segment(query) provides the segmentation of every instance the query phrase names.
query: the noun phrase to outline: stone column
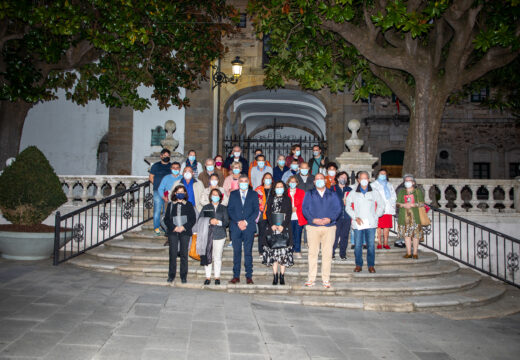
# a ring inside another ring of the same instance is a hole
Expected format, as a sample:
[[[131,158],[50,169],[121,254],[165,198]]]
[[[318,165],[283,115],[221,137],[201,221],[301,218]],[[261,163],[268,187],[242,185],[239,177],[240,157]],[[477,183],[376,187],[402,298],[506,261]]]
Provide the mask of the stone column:
[[[110,108],[109,113],[108,151],[108,156],[107,173],[110,175],[130,175],[132,170],[132,158],[133,136],[133,109],[130,107],[123,107],[121,108]]]
[[[211,101],[212,96],[212,90],[209,82],[203,82],[200,89],[195,92],[187,91],[186,95],[190,100],[190,106],[185,109],[185,117],[184,152],[186,155],[189,150],[195,150],[197,153],[197,158],[201,161],[212,156],[213,138],[213,109]]]

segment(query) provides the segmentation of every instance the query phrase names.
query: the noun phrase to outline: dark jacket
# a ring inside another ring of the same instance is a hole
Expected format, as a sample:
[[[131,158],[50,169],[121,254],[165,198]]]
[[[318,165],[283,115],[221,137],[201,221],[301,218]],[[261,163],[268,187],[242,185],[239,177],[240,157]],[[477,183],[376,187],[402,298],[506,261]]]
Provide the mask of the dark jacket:
[[[216,212],[213,204],[209,203],[203,207],[201,212],[201,216],[207,216],[207,211],[211,211],[214,216],[209,217],[214,218],[222,222],[222,226],[215,225],[211,225],[213,232],[213,238],[218,240],[223,239],[227,237],[226,228],[229,224],[229,218],[228,214],[227,207],[221,204],[217,205]]]
[[[232,191],[230,194],[227,208],[230,221],[230,231],[241,231],[238,227],[238,222],[245,219],[248,224],[246,231],[249,231],[253,233],[256,231],[256,220],[259,214],[259,205],[258,194],[249,187],[246,197],[245,203],[242,205],[240,190]]]
[[[324,226],[331,226],[335,225],[336,221],[340,216],[343,208],[336,193],[329,189],[326,189],[322,199],[317,189],[313,189],[306,193],[302,207],[303,214],[308,222],[308,226],[319,226],[313,223],[314,219],[318,219],[327,218],[331,219],[331,222]]]
[[[307,182],[304,183],[300,173],[297,174],[296,177],[299,183],[298,184],[297,188],[301,189],[306,192],[307,192],[310,190],[315,188],[314,183],[314,175],[311,175],[309,170],[309,173],[307,177]]]
[[[280,169],[280,168],[277,163],[276,165],[273,169],[273,183],[276,183],[277,181],[281,181],[282,179],[283,174],[290,169],[289,167],[284,165],[283,169]]]
[[[186,203],[181,203],[181,215],[187,216],[187,223],[184,225],[185,231],[179,234],[192,236],[192,229],[196,222],[196,214],[193,205],[188,201],[184,202]],[[173,217],[177,216],[177,203],[169,202],[164,216],[165,217],[164,221],[167,227],[167,234],[173,233],[175,226],[172,219]]]
[[[312,157],[308,162],[310,170],[310,173],[312,173],[312,170],[315,162],[317,162],[316,158]],[[322,165],[319,163],[317,163],[319,169],[320,168],[325,168],[329,162],[329,161],[328,157],[324,157],[324,165]]]
[[[248,175],[249,169],[249,162],[245,158],[241,156],[239,159],[240,163],[241,161],[242,167],[241,174],[243,174]],[[228,156],[224,162],[223,167],[229,170],[231,165],[234,161],[234,157],[232,156],[229,157]]]
[[[339,185],[334,185],[332,186],[331,186],[330,190],[335,191],[337,195],[340,200],[343,209],[342,214],[340,217],[341,219],[350,221],[351,219],[347,212],[346,213],[344,201],[346,194],[348,194],[353,189],[346,185],[345,186],[342,190]]]
[[[292,206],[292,202],[288,195],[284,192],[282,203],[282,211],[285,215],[285,218],[282,224],[284,228],[283,233],[289,233],[289,246],[293,246],[292,231],[291,224]],[[262,233],[264,233],[264,238],[259,240],[264,244],[262,245],[266,245],[266,235],[273,235],[272,225],[274,225],[273,212],[273,206],[275,195],[272,193],[266,206],[266,231]]]

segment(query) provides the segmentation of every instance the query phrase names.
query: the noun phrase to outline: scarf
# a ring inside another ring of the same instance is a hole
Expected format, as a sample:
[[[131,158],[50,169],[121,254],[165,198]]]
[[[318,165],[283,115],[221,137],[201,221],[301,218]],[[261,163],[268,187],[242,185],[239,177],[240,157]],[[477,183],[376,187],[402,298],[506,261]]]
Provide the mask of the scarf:
[[[377,180],[383,187],[385,193],[385,197],[386,199],[390,199],[391,195],[387,180],[383,180],[377,179]]]

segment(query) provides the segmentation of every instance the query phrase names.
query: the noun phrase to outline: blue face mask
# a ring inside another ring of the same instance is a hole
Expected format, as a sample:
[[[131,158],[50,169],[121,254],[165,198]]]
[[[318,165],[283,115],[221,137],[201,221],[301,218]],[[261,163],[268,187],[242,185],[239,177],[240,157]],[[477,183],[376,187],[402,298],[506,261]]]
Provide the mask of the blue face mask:
[[[267,185],[268,186],[272,184],[272,179],[268,178],[267,177],[264,181],[264,185]]]
[[[265,166],[265,162],[263,161],[258,161],[257,163],[259,168],[263,168]]]
[[[177,193],[176,196],[177,199],[181,200],[185,199],[186,194],[184,193]]]
[[[212,195],[211,198],[212,202],[214,203],[218,203],[220,200],[220,196],[216,195]]]
[[[285,165],[285,161],[283,160],[279,160],[278,163],[279,166],[282,167]]]
[[[308,175],[309,169],[300,169],[300,173],[304,176]]]
[[[297,165],[299,164],[291,164],[291,170],[296,171],[297,171],[299,166]]]
[[[240,183],[239,186],[241,190],[247,190],[249,188],[249,184],[247,183]]]
[[[190,162],[194,162],[196,158],[196,156],[188,156],[188,158]]]
[[[289,185],[291,189],[295,189],[297,185],[297,183],[292,182],[290,183],[289,184]]]
[[[236,168],[232,170],[233,174],[239,174],[241,172],[240,169],[238,169]]]
[[[174,176],[175,174],[175,176],[179,175],[180,171],[178,170],[174,170],[172,169],[171,171]]]
[[[316,188],[323,188],[325,185],[325,181],[322,179],[318,179],[315,184],[316,186]]]
[[[215,166],[211,165],[206,167],[207,171],[211,172],[214,171],[214,167]]]
[[[295,150],[295,155],[298,156],[300,156],[301,152],[302,151],[298,150],[296,152]]]
[[[277,195],[282,195],[284,192],[284,188],[277,188],[276,187],[275,192]]]
[[[378,180],[383,181],[385,181],[387,179],[386,176],[387,175],[382,175],[382,174],[378,176]]]

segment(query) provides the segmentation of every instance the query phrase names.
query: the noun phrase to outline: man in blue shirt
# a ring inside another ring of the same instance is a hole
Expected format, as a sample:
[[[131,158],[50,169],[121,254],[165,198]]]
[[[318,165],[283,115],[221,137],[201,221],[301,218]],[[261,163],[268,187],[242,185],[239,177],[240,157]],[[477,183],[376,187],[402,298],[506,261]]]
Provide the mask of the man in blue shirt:
[[[182,179],[182,175],[180,174],[180,170],[181,166],[179,162],[173,162],[171,166],[171,174],[164,176],[158,189],[159,193],[163,196],[163,200],[167,203],[169,200],[169,196],[170,196],[169,192],[175,182]]]
[[[163,149],[160,154],[161,160],[153,164],[149,172],[149,179],[153,186],[153,199],[154,203],[153,220],[154,233],[157,236],[161,235],[160,228],[160,219],[164,204],[163,194],[161,194],[158,190],[162,180],[166,175],[171,174],[170,153],[169,149]]]

